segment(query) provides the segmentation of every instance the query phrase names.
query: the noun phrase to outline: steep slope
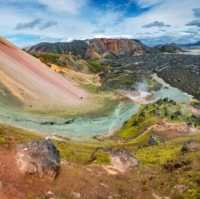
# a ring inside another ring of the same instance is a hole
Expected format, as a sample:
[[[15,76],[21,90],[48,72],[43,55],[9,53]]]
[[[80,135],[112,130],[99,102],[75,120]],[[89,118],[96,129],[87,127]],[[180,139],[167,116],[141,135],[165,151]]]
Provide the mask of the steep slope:
[[[39,108],[40,107],[46,108],[47,107],[51,108],[57,106],[79,105],[84,102],[87,96],[87,93],[76,85],[71,81],[64,78],[58,74],[53,72],[44,64],[43,64],[37,59],[19,49],[4,39],[0,37],[0,81],[12,94],[14,96],[20,100],[23,104]]]
[[[71,41],[73,42],[47,43],[41,43],[31,47],[24,49],[28,52],[32,54],[37,53],[50,53],[63,54],[67,54],[71,53],[76,56],[79,56],[83,58],[92,59],[100,58],[106,55],[112,54],[113,55],[139,55],[144,54],[145,50],[146,52],[146,47],[140,42],[136,40],[130,39],[113,39],[103,38],[99,38],[97,39],[81,40]]]

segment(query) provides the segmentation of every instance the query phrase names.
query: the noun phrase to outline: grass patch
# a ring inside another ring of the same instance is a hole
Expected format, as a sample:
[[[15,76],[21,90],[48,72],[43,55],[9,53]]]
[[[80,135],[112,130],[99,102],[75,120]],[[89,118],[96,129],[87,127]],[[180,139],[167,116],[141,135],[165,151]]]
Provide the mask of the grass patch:
[[[99,151],[95,154],[96,158],[95,163],[101,165],[110,164],[111,162],[109,153],[103,152],[104,151]]]
[[[60,56],[59,54],[51,53],[34,53],[33,56],[34,56],[42,61],[43,63],[48,64],[53,64],[51,63],[55,64],[59,64],[59,61],[58,61],[60,57]]]
[[[57,142],[55,143],[60,152],[61,156],[62,159],[65,160],[74,162],[78,163],[85,164],[90,160],[91,155],[94,150],[94,148],[85,144],[69,142]]]
[[[0,124],[0,144],[6,145],[9,146],[26,142],[31,141],[35,139],[41,139],[41,136],[38,135],[32,132],[18,128],[10,127],[12,126],[4,125]]]
[[[162,144],[158,146],[154,146],[146,147],[140,149],[136,152],[136,156],[139,161],[143,164],[151,165],[154,164],[162,165],[168,161],[171,160],[175,159],[180,152],[181,145],[180,147],[180,145]]]
[[[100,62],[100,60],[96,59],[91,59],[86,62],[88,62],[90,71],[95,73],[100,72],[101,72],[102,68],[102,66]]]

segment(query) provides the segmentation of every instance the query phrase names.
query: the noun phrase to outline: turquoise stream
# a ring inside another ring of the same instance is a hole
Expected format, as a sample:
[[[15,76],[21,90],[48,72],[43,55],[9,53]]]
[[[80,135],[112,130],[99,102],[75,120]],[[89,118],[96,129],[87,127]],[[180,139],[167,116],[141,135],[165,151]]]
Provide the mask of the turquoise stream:
[[[129,101],[131,102],[121,102],[115,107],[113,111],[108,114],[101,117],[91,117],[87,116],[83,117],[71,118],[71,119],[63,117],[35,115],[36,114],[26,113],[11,109],[11,108],[0,105],[0,122],[31,130],[47,134],[48,135],[57,135],[70,138],[77,139],[85,139],[90,138],[96,136],[112,134],[113,132],[121,127],[125,121],[129,119],[132,115],[138,111],[140,105]],[[155,77],[158,82],[163,84],[163,87],[159,90],[152,93],[154,100],[167,97],[174,100],[179,102],[186,103],[190,101],[192,97],[185,93],[164,83],[159,77]]]

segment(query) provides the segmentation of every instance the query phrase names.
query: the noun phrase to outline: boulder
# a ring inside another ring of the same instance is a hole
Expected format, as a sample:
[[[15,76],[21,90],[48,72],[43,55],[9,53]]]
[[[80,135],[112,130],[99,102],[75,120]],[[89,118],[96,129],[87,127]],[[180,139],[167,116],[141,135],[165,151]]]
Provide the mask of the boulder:
[[[192,140],[185,142],[182,147],[181,150],[183,152],[193,152],[200,151],[200,143],[196,141]]]
[[[156,136],[152,135],[152,137],[151,135],[148,141],[148,144],[151,145],[158,145],[160,142],[160,140],[158,136]]]
[[[176,191],[177,190],[180,194],[181,193],[185,192],[188,188],[187,186],[182,184],[179,184],[174,187]]]
[[[117,149],[119,150],[113,150],[111,153],[111,164],[114,169],[122,173],[126,172],[128,169],[136,167],[138,165],[138,161],[134,158],[132,154],[131,155],[128,151],[121,149]]]
[[[22,144],[17,146],[17,150],[16,157],[17,165],[20,171],[24,174],[38,175],[40,177],[44,177],[53,178],[53,179],[58,175],[60,167],[60,156],[59,152],[54,145],[50,140],[42,140],[40,141],[33,141],[28,143]]]

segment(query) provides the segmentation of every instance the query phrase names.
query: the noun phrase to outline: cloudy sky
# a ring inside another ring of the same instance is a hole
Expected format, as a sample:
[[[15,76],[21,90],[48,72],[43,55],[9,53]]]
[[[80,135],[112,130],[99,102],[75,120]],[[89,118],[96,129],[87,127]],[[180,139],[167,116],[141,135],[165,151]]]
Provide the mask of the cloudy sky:
[[[61,41],[69,41],[75,39],[83,39],[97,37],[124,37],[140,39],[147,44],[155,44],[169,42],[188,43],[200,40],[200,0],[0,0],[0,35],[4,36],[19,46],[27,46],[44,41],[54,42]]]

